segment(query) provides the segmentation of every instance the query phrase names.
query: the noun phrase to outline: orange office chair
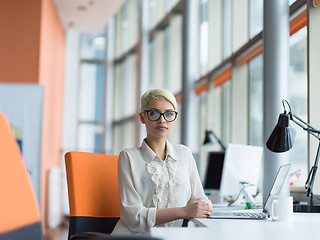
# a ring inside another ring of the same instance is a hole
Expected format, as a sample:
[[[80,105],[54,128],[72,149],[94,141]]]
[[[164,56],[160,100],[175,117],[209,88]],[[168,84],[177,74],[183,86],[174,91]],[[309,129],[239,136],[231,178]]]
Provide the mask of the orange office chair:
[[[163,240],[149,236],[114,236],[110,234],[120,217],[120,201],[118,191],[118,156],[83,152],[67,152],[65,156],[70,212],[69,232],[68,239],[73,240],[132,240]]]
[[[19,147],[11,131],[8,123],[4,115],[0,112],[0,191],[1,195],[0,200],[0,240],[23,239],[34,239],[32,240],[43,239],[42,227],[39,208],[36,197],[34,193],[28,173],[25,167]]]
[[[68,239],[73,239],[72,236],[83,232],[90,232],[111,233],[120,216],[120,201],[118,191],[118,182],[117,178],[118,172],[118,156],[83,152],[69,152],[65,154],[65,158],[68,190],[69,199],[70,213],[69,232]]]

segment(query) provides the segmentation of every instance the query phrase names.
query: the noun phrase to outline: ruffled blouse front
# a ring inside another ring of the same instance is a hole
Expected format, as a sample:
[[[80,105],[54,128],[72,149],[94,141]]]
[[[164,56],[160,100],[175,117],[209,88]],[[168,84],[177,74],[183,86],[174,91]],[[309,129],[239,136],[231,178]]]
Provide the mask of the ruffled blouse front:
[[[176,165],[176,160],[167,155],[166,159],[164,161],[157,158],[147,164],[147,169],[151,176],[151,180],[155,183],[155,191],[153,195],[153,204],[157,209],[164,208],[168,208],[180,206],[178,199],[180,195],[180,189],[179,185],[181,185],[181,181],[176,173],[177,168]],[[167,226],[171,224],[163,224]]]
[[[167,152],[165,160],[161,160],[144,141],[140,148],[132,148],[122,151],[119,156],[118,169],[118,179],[119,193],[121,202],[120,219],[115,228],[113,234],[143,233],[148,232],[150,228],[155,226],[156,218],[156,209],[179,207],[185,206],[190,202],[201,200],[210,204],[210,202],[204,193],[195,162],[192,153],[186,146],[180,145],[173,145],[167,140]],[[181,226],[183,220],[176,220],[160,226]]]

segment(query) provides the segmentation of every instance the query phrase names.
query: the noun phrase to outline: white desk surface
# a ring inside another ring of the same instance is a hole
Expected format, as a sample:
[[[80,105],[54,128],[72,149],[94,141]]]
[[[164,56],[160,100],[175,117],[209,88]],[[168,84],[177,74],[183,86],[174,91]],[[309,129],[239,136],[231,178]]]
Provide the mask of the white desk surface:
[[[158,228],[156,227],[151,229],[151,236],[163,238],[165,240],[200,240],[205,239],[230,240],[234,239],[243,240],[241,239],[250,240],[292,240],[299,239],[303,240],[308,239],[320,239],[320,213],[294,213],[292,220],[285,222],[280,222],[269,220],[241,220],[213,219],[199,218],[191,220],[199,226],[179,228]]]

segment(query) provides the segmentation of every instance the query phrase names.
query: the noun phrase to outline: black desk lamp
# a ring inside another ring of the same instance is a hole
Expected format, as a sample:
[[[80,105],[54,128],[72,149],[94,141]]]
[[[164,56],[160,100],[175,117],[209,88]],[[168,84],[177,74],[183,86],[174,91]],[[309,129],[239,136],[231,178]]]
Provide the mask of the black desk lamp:
[[[203,146],[210,145],[215,143],[215,139],[217,140],[222,150],[225,150],[226,148],[224,144],[222,142],[216,135],[212,130],[206,130],[204,144],[203,142]]]
[[[289,120],[293,121],[296,124],[313,136],[319,140],[319,143],[315,161],[309,173],[305,184],[305,188],[307,191],[307,195],[310,199],[310,204],[306,205],[300,204],[302,205],[296,204],[294,206],[294,212],[320,212],[320,205],[315,205],[313,202],[313,197],[319,198],[313,194],[313,187],[319,161],[320,141],[320,131],[316,129],[292,113],[291,108],[288,102],[284,99],[282,102],[284,109],[284,113],[281,113],[279,117],[278,122],[266,143],[268,149],[273,152],[285,152],[289,150],[293,147],[293,143],[290,126],[289,125]],[[285,102],[289,108],[289,113],[287,113],[285,106]]]

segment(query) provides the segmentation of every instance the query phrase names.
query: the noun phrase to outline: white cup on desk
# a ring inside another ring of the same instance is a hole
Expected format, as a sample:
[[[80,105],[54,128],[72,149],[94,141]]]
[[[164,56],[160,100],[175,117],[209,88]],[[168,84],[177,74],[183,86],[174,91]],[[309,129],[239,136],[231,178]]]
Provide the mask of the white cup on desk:
[[[270,214],[273,221],[287,221],[292,219],[293,213],[293,197],[291,196],[272,196],[271,201],[271,207]]]

